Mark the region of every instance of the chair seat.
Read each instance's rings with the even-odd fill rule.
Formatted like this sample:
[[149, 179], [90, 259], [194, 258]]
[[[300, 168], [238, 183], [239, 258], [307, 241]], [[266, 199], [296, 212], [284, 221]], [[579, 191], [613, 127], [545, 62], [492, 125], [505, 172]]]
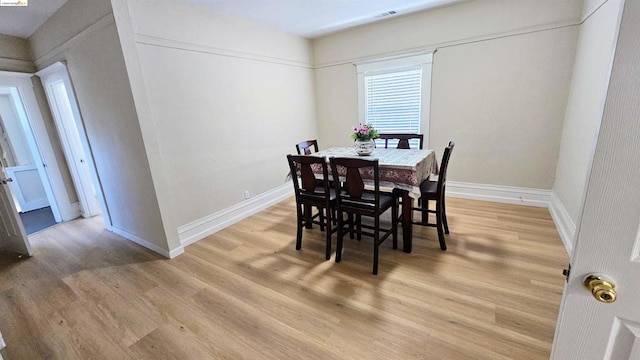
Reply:
[[[396, 196], [390, 193], [386, 193], [380, 192], [379, 198], [380, 200], [380, 209], [386, 209], [392, 206], [394, 206], [397, 198]], [[343, 207], [347, 208], [370, 209], [374, 209], [376, 204], [368, 203], [364, 203], [360, 201], [352, 201], [344, 199], [342, 203]], [[362, 200], [369, 201], [374, 201], [375, 197], [375, 193], [372, 191], [365, 191], [362, 195]]]
[[437, 185], [438, 185], [437, 181], [432, 181], [428, 179], [426, 180], [425, 180], [420, 184], [420, 188], [421, 196], [425, 196], [425, 195], [430, 199], [436, 199], [437, 191]]
[[[316, 186], [314, 194], [310, 193], [301, 192], [299, 196], [303, 199], [310, 201], [319, 201], [324, 202], [325, 200], [324, 188], [322, 187], [317, 187]], [[330, 188], [329, 193], [329, 201], [331, 202], [335, 202], [336, 196], [335, 190]]]

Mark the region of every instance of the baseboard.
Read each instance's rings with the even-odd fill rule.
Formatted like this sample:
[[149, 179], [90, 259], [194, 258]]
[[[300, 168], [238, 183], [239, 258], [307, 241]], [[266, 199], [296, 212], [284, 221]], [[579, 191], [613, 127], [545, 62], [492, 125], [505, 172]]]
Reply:
[[459, 182], [447, 181], [446, 186], [446, 194], [447, 196], [512, 204], [524, 205], [542, 207], [547, 207], [551, 198], [551, 190], [536, 189], [505, 186]]
[[576, 225], [569, 215], [566, 209], [561, 201], [558, 197], [555, 192], [553, 192], [549, 204], [549, 210], [553, 220], [559, 233], [568, 255], [571, 256], [576, 229]]
[[287, 183], [276, 188], [256, 196], [250, 199], [185, 225], [178, 227], [178, 235], [182, 246], [184, 247], [193, 243], [246, 218], [267, 208], [274, 204], [292, 196], [293, 190], [291, 183]]
[[184, 247], [180, 246], [170, 251], [162, 248], [155, 244], [143, 239], [124, 230], [118, 228], [114, 226], [107, 227], [107, 229], [125, 238], [138, 244], [159, 254], [167, 258], [174, 258], [184, 252]]
[[[555, 223], [558, 228], [563, 242], [569, 254], [571, 249], [571, 241], [575, 228], [570, 218], [559, 201], [551, 205], [552, 195], [552, 190], [547, 190], [504, 186], [447, 181], [447, 196], [504, 203], [542, 207], [549, 207]], [[276, 203], [283, 200], [292, 195], [291, 186], [287, 183], [253, 198], [188, 224], [178, 227], [178, 234], [181, 244], [181, 249], [195, 242], [263, 210]]]

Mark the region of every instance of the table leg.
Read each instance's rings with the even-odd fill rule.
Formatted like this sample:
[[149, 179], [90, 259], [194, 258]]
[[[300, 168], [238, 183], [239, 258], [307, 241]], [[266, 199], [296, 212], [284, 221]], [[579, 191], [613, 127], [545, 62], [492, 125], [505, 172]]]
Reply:
[[403, 240], [403, 251], [407, 253], [411, 253], [412, 249], [412, 227], [413, 223], [412, 218], [413, 211], [412, 210], [412, 199], [409, 195], [409, 191], [403, 190], [401, 191], [402, 203], [402, 218]]

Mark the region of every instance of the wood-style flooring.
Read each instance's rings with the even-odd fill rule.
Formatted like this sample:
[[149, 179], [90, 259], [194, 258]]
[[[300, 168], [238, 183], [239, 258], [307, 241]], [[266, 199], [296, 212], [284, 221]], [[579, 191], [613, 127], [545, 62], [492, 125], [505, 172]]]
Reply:
[[31, 359], [520, 359], [549, 359], [564, 280], [562, 270], [569, 261], [547, 209], [447, 198], [450, 232], [447, 252], [440, 251], [435, 228], [414, 226], [414, 243], [411, 255], [391, 248], [390, 241], [381, 246], [379, 276], [371, 275], [372, 251], [370, 239], [346, 240], [341, 264], [324, 260], [324, 234], [316, 228], [304, 231], [302, 251], [295, 251], [295, 203], [293, 197], [185, 248], [186, 252], [171, 261], [103, 229], [101, 218], [77, 220], [55, 226], [30, 237], [35, 257], [20, 261], [7, 254], [0, 255], [0, 330], [8, 346], [1, 352], [6, 360]]

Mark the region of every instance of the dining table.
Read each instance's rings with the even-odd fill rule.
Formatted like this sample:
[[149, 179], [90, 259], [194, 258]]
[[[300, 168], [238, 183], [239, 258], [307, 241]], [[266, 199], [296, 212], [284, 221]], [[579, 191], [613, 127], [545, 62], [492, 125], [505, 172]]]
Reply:
[[[373, 160], [378, 158], [380, 187], [394, 188], [401, 194], [402, 204], [402, 237], [403, 251], [409, 254], [412, 250], [412, 235], [413, 215], [412, 204], [414, 199], [420, 199], [420, 184], [432, 174], [437, 172], [437, 164], [434, 151], [425, 149], [407, 149], [375, 148], [370, 155], [363, 156], [357, 154], [354, 147], [332, 147], [310, 155], [314, 156], [325, 157], [328, 162], [330, 157], [349, 157]], [[373, 180], [363, 177], [366, 186], [373, 184]]]

